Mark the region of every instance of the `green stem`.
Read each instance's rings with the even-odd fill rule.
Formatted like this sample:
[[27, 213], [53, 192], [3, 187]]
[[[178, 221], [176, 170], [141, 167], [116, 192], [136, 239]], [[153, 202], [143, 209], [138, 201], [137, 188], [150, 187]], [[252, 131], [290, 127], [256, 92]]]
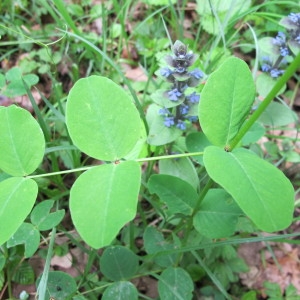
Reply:
[[55, 239], [56, 232], [56, 228], [54, 227], [51, 232], [51, 236], [49, 246], [46, 260], [43, 273], [39, 284], [37, 290], [38, 300], [42, 300], [45, 299], [46, 292], [48, 280], [48, 275], [50, 270], [50, 266], [52, 255]]
[[194, 209], [192, 215], [192, 217], [197, 213], [204, 198], [211, 187], [213, 184], [214, 182], [210, 177], [208, 181], [206, 184], [203, 189], [202, 189], [197, 201]]
[[222, 284], [213, 272], [209, 269], [201, 258], [196, 251], [191, 251], [192, 254], [198, 262], [200, 266], [204, 269], [206, 273], [210, 278], [216, 286], [226, 299], [231, 299], [230, 295], [228, 294], [226, 290], [223, 286]]
[[[170, 155], [158, 156], [154, 157], [142, 158], [134, 160], [137, 162], [144, 162], [160, 160], [167, 159], [171, 159], [185, 157], [196, 156], [203, 155], [203, 152], [195, 152], [193, 153], [185, 153]], [[94, 166], [88, 166], [74, 169], [70, 170], [66, 170], [62, 171], [49, 173], [43, 174], [33, 175], [25, 177], [27, 178], [37, 178], [51, 176], [65, 174], [73, 173], [78, 172], [85, 171], [92, 168], [96, 167], [96, 165], [92, 165]]]
[[289, 66], [284, 73], [278, 80], [272, 89], [269, 93], [261, 103], [257, 109], [250, 117], [245, 123], [230, 144], [230, 150], [231, 150], [237, 146], [237, 145], [255, 122], [261, 115], [276, 96], [287, 81], [292, 77], [299, 67], [300, 63], [300, 52], [295, 58], [294, 60]]
[[65, 2], [61, 0], [53, 0], [54, 3], [60, 13], [63, 18], [63, 19], [67, 24], [73, 31], [75, 34], [79, 35], [81, 34], [80, 31], [74, 22], [72, 17], [70, 15], [67, 9]]
[[206, 184], [203, 189], [202, 189], [197, 201], [195, 207], [191, 216], [188, 221], [187, 225], [184, 239], [182, 244], [185, 246], [188, 240], [189, 236], [189, 235], [192, 231], [193, 225], [193, 219], [195, 215], [199, 210], [201, 204], [204, 198], [214, 182], [210, 177], [208, 181]]

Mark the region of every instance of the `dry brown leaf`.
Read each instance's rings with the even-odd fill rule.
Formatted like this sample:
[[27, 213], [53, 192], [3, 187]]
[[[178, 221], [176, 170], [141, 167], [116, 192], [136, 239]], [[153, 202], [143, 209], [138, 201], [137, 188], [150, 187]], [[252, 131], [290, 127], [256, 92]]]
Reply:
[[134, 68], [128, 69], [125, 73], [125, 77], [134, 81], [147, 81], [147, 77], [142, 68], [140, 67], [136, 67], [138, 68]]
[[[263, 291], [263, 284], [267, 281], [277, 283], [280, 287], [283, 293], [290, 284], [293, 284], [300, 294], [300, 263], [298, 257], [299, 253], [298, 248], [292, 248], [292, 246], [288, 244], [274, 244], [273, 249], [278, 265], [275, 262], [271, 253], [265, 249], [263, 249], [263, 243], [256, 243], [259, 245], [255, 246], [252, 244], [245, 244], [240, 247], [239, 252], [240, 256], [244, 258], [250, 269], [248, 273], [240, 274], [241, 282], [250, 289], [258, 289]], [[261, 257], [263, 251], [265, 263], [262, 262]]]
[[50, 266], [54, 266], [66, 269], [70, 268], [72, 265], [72, 255], [69, 253], [65, 254], [67, 255], [62, 256], [58, 256], [56, 255], [52, 257]]

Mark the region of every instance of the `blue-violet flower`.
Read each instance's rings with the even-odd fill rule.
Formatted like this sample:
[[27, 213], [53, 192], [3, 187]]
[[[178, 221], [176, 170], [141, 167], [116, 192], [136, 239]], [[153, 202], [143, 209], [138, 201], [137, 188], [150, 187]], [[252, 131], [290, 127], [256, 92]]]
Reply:
[[186, 125], [182, 120], [178, 120], [176, 127], [180, 129], [181, 130], [185, 130], [186, 129]]
[[170, 117], [165, 117], [164, 121], [164, 125], [167, 127], [170, 127], [174, 125], [175, 124], [174, 119], [174, 117], [172, 116]]
[[204, 75], [202, 71], [197, 68], [195, 69], [194, 70], [190, 72], [190, 76], [191, 75], [197, 79], [199, 79], [203, 78]]
[[179, 92], [177, 88], [174, 89], [168, 92], [169, 99], [172, 101], [177, 101], [182, 94], [183, 93]]
[[277, 78], [283, 74], [284, 72], [283, 70], [277, 69], [275, 68], [271, 70], [270, 73], [271, 77], [276, 78]]
[[300, 13], [290, 13], [288, 16], [289, 20], [293, 23], [299, 26], [300, 26]]
[[286, 37], [284, 33], [282, 32], [278, 32], [277, 36], [274, 38], [273, 39], [273, 44], [279, 46], [281, 46], [286, 44]]
[[160, 70], [160, 74], [165, 77], [168, 77], [173, 74], [172, 70], [166, 67], [167, 68], [163, 68]]
[[183, 115], [187, 114], [189, 110], [189, 106], [185, 104], [181, 104], [179, 107], [180, 113]]
[[160, 116], [161, 115], [167, 116], [171, 113], [170, 112], [167, 108], [161, 108], [161, 110], [160, 108], [158, 112]]
[[198, 103], [200, 99], [200, 95], [198, 94], [195, 93], [197, 92], [194, 92], [192, 93], [186, 97], [189, 102], [192, 103]]

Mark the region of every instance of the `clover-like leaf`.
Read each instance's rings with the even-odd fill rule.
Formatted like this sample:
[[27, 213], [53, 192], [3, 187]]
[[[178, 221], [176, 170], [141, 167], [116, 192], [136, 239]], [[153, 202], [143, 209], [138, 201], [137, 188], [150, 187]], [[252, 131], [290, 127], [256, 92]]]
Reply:
[[0, 154], [0, 168], [5, 172], [13, 176], [25, 176], [35, 171], [43, 159], [45, 147], [44, 137], [41, 128], [37, 122], [28, 111], [14, 105], [7, 107], [0, 107]]
[[201, 100], [199, 106], [199, 118], [200, 124], [206, 136], [211, 143], [216, 146], [223, 147], [228, 146], [234, 137], [235, 137], [250, 111], [255, 95], [255, 87], [251, 72], [245, 62], [235, 57], [230, 57], [222, 64], [219, 69], [210, 75], [201, 93]]
[[71, 216], [75, 226], [79, 233], [86, 243], [95, 248], [100, 248], [109, 245], [116, 236], [121, 228], [128, 222], [133, 219], [136, 213], [139, 188], [140, 188], [141, 173], [139, 163], [132, 161], [127, 161], [116, 164], [106, 164], [95, 167], [87, 171], [80, 175], [73, 185], [70, 194], [70, 204]]
[[114, 161], [122, 158], [130, 152], [140, 138], [140, 125], [141, 121], [138, 112], [133, 103], [132, 99], [126, 91], [109, 79], [101, 76], [91, 76], [77, 81], [71, 90], [68, 97], [66, 109], [66, 123], [71, 137], [75, 145], [82, 151], [90, 156], [101, 160], [110, 161]]
[[215, 146], [208, 146], [204, 152], [204, 163], [210, 177], [224, 188], [234, 199], [246, 215], [262, 230], [269, 232], [279, 231], [289, 226], [292, 220], [294, 207], [294, 190], [292, 185], [282, 172], [274, 166], [260, 158], [250, 151], [243, 148], [235, 149], [231, 152], [227, 152]]
[[7, 241], [17, 230], [30, 212], [34, 204], [37, 195], [38, 189], [37, 185], [35, 181], [31, 179], [19, 177], [13, 177], [5, 180], [0, 183], [0, 245]]

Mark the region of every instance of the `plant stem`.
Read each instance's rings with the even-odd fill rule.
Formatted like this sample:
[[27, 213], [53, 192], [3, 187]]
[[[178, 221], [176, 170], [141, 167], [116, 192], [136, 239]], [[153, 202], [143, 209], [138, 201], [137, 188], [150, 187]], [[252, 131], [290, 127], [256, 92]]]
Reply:
[[[159, 156], [151, 157], [137, 159], [134, 161], [139, 162], [155, 161], [158, 160], [169, 159], [185, 157], [194, 156], [198, 156], [203, 155], [203, 152], [195, 152], [191, 153], [185, 153], [170, 155]], [[27, 178], [37, 178], [51, 176], [59, 175], [63, 174], [67, 174], [77, 172], [85, 171], [87, 170], [95, 167], [99, 165], [94, 165], [92, 166], [88, 166], [74, 169], [70, 170], [66, 170], [62, 171], [49, 173], [43, 174], [33, 175], [25, 177]]]
[[230, 300], [231, 298], [230, 296], [225, 289], [222, 284], [213, 272], [209, 269], [201, 258], [196, 251], [191, 251], [192, 255], [195, 257], [199, 264], [205, 271], [206, 273], [210, 278], [219, 290], [223, 295], [225, 298]]
[[210, 177], [208, 181], [206, 184], [203, 189], [202, 189], [197, 201], [195, 207], [191, 216], [188, 221], [186, 230], [184, 240], [182, 244], [185, 246], [187, 241], [188, 241], [189, 235], [192, 231], [193, 225], [193, 219], [195, 215], [199, 210], [201, 204], [204, 198], [214, 182]]
[[49, 273], [51, 260], [52, 256], [53, 249], [55, 240], [56, 229], [55, 227], [52, 229], [51, 236], [48, 251], [44, 269], [40, 282], [37, 289], [38, 300], [42, 300], [45, 299], [46, 292], [47, 288], [48, 277]]
[[296, 72], [300, 65], [300, 52], [295, 58], [294, 60], [289, 66], [284, 73], [278, 80], [272, 89], [262, 102], [257, 109], [250, 117], [245, 123], [230, 144], [230, 150], [234, 149], [255, 122], [261, 115], [276, 96], [281, 89], [294, 74]]

